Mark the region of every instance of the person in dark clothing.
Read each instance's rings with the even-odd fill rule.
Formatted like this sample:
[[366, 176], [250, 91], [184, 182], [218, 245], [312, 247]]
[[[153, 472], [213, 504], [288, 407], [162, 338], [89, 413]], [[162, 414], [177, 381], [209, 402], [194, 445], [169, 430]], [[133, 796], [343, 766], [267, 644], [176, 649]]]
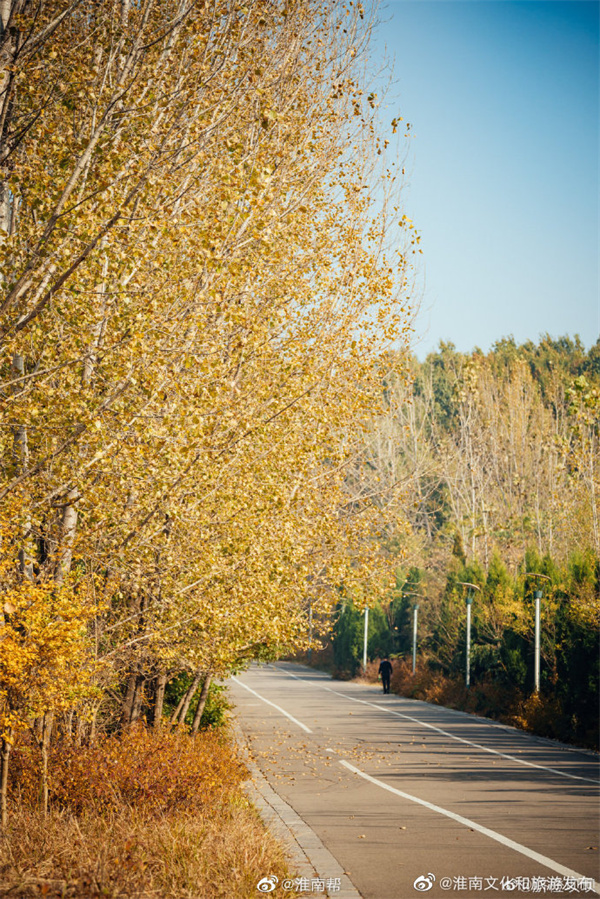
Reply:
[[390, 681], [393, 668], [391, 663], [386, 657], [380, 661], [379, 672], [381, 676], [384, 694], [390, 693]]

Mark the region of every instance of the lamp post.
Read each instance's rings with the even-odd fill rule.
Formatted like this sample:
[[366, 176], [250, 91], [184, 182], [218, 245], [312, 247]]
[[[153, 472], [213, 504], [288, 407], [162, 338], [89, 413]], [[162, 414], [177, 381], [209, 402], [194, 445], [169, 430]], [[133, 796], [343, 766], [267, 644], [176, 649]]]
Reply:
[[467, 689], [470, 688], [470, 663], [471, 641], [471, 607], [473, 600], [472, 590], [481, 591], [478, 586], [468, 582], [457, 582], [461, 585], [467, 587], [466, 606], [467, 617], [466, 628], [466, 685]]
[[309, 665], [312, 659], [312, 651], [313, 631], [312, 608], [312, 602], [313, 601], [309, 600], [309, 640], [308, 657]]
[[[413, 608], [413, 622], [412, 645], [412, 673], [414, 676], [416, 669], [416, 659], [417, 639], [418, 617], [419, 604], [414, 601]], [[411, 596], [421, 598], [421, 594], [414, 592], [403, 592], [403, 596]]]
[[414, 676], [416, 669], [416, 660], [417, 638], [417, 630], [418, 614], [419, 604], [415, 603], [413, 607], [413, 625], [412, 668], [412, 673]]
[[367, 663], [367, 654], [368, 632], [368, 616], [369, 610], [368, 606], [365, 606], [364, 613], [365, 618], [364, 627], [363, 659], [363, 673], [366, 673]]
[[[540, 666], [541, 644], [541, 626], [540, 622], [541, 616], [541, 608], [542, 590], [538, 589], [534, 591], [535, 607], [534, 649], [534, 692], [539, 694], [540, 686]], [[536, 573], [527, 573], [525, 578], [538, 578], [544, 580], [550, 581], [550, 577]]]

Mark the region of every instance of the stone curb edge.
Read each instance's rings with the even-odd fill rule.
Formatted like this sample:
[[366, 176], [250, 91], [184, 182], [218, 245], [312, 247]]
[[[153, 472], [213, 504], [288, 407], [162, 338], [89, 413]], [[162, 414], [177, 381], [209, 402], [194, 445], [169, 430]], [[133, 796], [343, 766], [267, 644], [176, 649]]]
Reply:
[[267, 827], [284, 846], [289, 858], [301, 877], [326, 880], [330, 878], [340, 878], [341, 889], [334, 892], [311, 893], [304, 891], [297, 894], [304, 899], [326, 895], [333, 899], [363, 899], [336, 859], [323, 844], [320, 839], [292, 807], [287, 804], [271, 786], [251, 757], [246, 739], [239, 724], [233, 717], [228, 722], [245, 764], [251, 774], [251, 778], [244, 786], [246, 793], [258, 809]]

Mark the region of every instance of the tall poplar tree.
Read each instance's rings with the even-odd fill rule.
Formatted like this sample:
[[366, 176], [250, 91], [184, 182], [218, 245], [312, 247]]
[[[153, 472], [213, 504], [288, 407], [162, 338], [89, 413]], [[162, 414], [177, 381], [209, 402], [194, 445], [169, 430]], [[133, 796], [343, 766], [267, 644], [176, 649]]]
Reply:
[[88, 639], [96, 681], [122, 700], [115, 714], [125, 725], [140, 716], [152, 698], [160, 708], [166, 679], [187, 670], [197, 684], [252, 659], [296, 645], [306, 632], [308, 597], [324, 603], [333, 584], [375, 576], [381, 507], [368, 496], [349, 498], [345, 471], [360, 448], [360, 435], [380, 400], [381, 354], [405, 333], [407, 280], [418, 239], [390, 195], [381, 203], [380, 185], [397, 186], [395, 167], [385, 170], [385, 136], [379, 132], [377, 96], [365, 85], [363, 59], [371, 27], [360, 4], [254, 0], [148, 0], [99, 3], [94, 0], [16, 0], [2, 6], [2, 204], [0, 334], [2, 415], [0, 499], [20, 509], [11, 526], [17, 579], [77, 597], [92, 610]]

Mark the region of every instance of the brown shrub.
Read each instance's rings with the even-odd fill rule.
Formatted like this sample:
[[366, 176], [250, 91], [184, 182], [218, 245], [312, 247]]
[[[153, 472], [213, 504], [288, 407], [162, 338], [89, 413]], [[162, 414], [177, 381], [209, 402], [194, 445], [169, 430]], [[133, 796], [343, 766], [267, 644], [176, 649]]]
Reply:
[[[412, 672], [412, 659], [408, 658], [392, 659], [394, 668], [391, 681], [391, 690], [399, 695], [491, 718], [541, 736], [574, 743], [598, 750], [598, 730], [593, 720], [587, 728], [573, 716], [569, 717], [565, 712], [561, 701], [557, 697], [533, 695], [525, 697], [519, 689], [488, 677], [466, 688], [463, 675], [449, 677], [431, 667], [425, 659], [418, 660], [414, 676]], [[376, 681], [379, 660], [369, 663], [366, 680]]]
[[[195, 810], [204, 809], [225, 798], [246, 777], [245, 769], [232, 750], [231, 744], [222, 734], [208, 731], [192, 736], [178, 732], [152, 732], [141, 726], [132, 728], [121, 735], [105, 736], [86, 746], [79, 746], [71, 739], [62, 739], [52, 746], [49, 761], [50, 803], [79, 814], [93, 805], [99, 809], [129, 805], [150, 813], [166, 813], [176, 810]], [[37, 747], [24, 740], [13, 751], [10, 782], [11, 794], [27, 804], [36, 804], [39, 788], [39, 757]]]
[[524, 697], [516, 688], [510, 688], [490, 678], [474, 684], [468, 689], [462, 676], [449, 677], [429, 666], [426, 661], [420, 660], [413, 675], [411, 661], [404, 659], [395, 661], [392, 679], [392, 691], [401, 695], [444, 706], [503, 720], [511, 720], [515, 710]]
[[510, 719], [510, 723], [527, 731], [550, 738], [564, 740], [570, 732], [570, 722], [565, 714], [560, 699], [542, 697], [538, 694], [534, 694], [519, 702]]
[[192, 738], [186, 733], [150, 732], [139, 726], [119, 736], [103, 737], [91, 745], [79, 746], [72, 740], [60, 740], [52, 748], [49, 766], [51, 807], [47, 818], [38, 809], [39, 777], [39, 749], [25, 738], [13, 749], [8, 827], [0, 844], [0, 895], [118, 899], [245, 899], [256, 892], [256, 883], [267, 874], [276, 874], [280, 881], [289, 876], [284, 853], [265, 828], [240, 787], [247, 773], [226, 733], [203, 732]]

